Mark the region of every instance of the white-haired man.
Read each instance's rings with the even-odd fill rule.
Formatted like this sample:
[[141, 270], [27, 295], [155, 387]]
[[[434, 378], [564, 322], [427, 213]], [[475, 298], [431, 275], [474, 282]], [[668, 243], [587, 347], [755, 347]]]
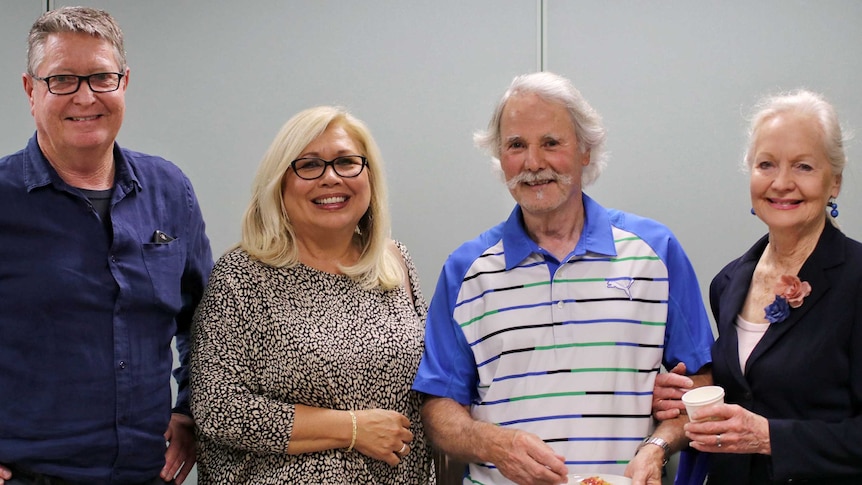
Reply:
[[662, 365], [671, 368], [681, 362], [708, 377], [712, 334], [693, 269], [674, 235], [660, 223], [624, 212], [605, 209], [581, 191], [597, 178], [603, 165], [601, 149], [606, 136], [600, 118], [568, 80], [549, 72], [517, 76], [501, 99], [486, 132], [476, 134], [476, 143], [498, 160], [508, 187], [517, 204], [509, 219], [456, 249], [445, 263], [431, 305], [426, 332], [426, 350], [413, 388], [426, 394], [422, 419], [433, 442], [449, 455], [470, 464], [463, 483], [565, 483], [570, 473], [627, 474], [637, 484], [660, 484], [663, 464], [684, 442], [681, 418], [662, 422], [656, 429], [651, 415], [653, 383]]

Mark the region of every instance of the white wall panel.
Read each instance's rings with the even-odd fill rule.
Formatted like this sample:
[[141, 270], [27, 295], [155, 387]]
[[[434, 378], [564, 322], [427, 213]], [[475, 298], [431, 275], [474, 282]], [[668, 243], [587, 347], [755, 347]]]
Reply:
[[[862, 68], [862, 2], [851, 0], [782, 0], [699, 2], [680, 0], [614, 2], [547, 0], [547, 69], [569, 77], [604, 118], [609, 131], [608, 146], [610, 153], [608, 168], [589, 192], [604, 204], [661, 220], [676, 233], [694, 264], [706, 300], [710, 280], [728, 261], [739, 256], [766, 232], [766, 226], [751, 214], [747, 175], [738, 169], [746, 143], [747, 117], [754, 102], [763, 94], [803, 87], [824, 93], [835, 105], [845, 126], [862, 130], [862, 94], [858, 88]], [[860, 139], [847, 145], [849, 161], [839, 202], [839, 221], [848, 235], [862, 240], [862, 179], [860, 175]]]
[[22, 85], [22, 75], [26, 70], [27, 35], [33, 22], [44, 10], [45, 0], [3, 0], [0, 6], [0, 111], [0, 157], [10, 154], [23, 148], [35, 129], [28, 102]]
[[507, 190], [489, 174], [485, 158], [472, 146], [472, 132], [486, 125], [495, 99], [515, 74], [536, 69], [537, 10], [535, 1], [507, 0], [409, 2], [373, 0], [359, 2], [335, 1], [180, 2], [171, 0], [130, 1], [94, 0], [87, 3], [111, 11], [125, 31], [131, 73], [126, 121], [119, 142], [137, 150], [163, 155], [179, 164], [191, 177], [200, 198], [216, 255], [238, 241], [241, 216], [248, 202], [251, 180], [260, 159], [281, 125], [297, 111], [319, 104], [342, 104], [367, 123], [381, 147], [387, 167], [395, 238], [405, 241], [418, 265], [426, 293], [431, 294], [443, 260], [457, 245], [506, 216], [512, 205]]

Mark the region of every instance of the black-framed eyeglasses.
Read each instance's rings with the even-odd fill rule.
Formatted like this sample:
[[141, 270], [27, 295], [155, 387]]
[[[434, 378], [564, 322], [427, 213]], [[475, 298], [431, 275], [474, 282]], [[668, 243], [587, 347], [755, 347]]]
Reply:
[[32, 76], [35, 80], [44, 81], [47, 85], [49, 92], [56, 95], [68, 95], [76, 93], [79, 89], [82, 81], [86, 81], [92, 91], [96, 93], [104, 93], [116, 91], [119, 87], [121, 79], [126, 75], [124, 73], [110, 72], [102, 72], [84, 76], [69, 74], [54, 75], [45, 77]]
[[317, 157], [305, 157], [296, 159], [291, 162], [291, 166], [296, 174], [301, 178], [305, 180], [313, 180], [323, 176], [328, 166], [332, 166], [336, 174], [341, 177], [348, 178], [358, 177], [367, 164], [367, 158], [359, 155], [344, 155], [328, 161]]

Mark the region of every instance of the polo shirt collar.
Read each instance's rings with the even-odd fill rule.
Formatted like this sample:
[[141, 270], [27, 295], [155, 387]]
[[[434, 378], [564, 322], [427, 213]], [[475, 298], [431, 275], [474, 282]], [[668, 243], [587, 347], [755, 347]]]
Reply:
[[[581, 193], [585, 216], [584, 227], [578, 242], [573, 252], [568, 256], [583, 256], [588, 252], [611, 256], [615, 256], [616, 252], [610, 220], [606, 209], [584, 193]], [[531, 239], [524, 228], [521, 207], [517, 204], [504, 224], [502, 236], [505, 251], [506, 269], [510, 270], [534, 253], [540, 253], [540, 249], [536, 242]]]

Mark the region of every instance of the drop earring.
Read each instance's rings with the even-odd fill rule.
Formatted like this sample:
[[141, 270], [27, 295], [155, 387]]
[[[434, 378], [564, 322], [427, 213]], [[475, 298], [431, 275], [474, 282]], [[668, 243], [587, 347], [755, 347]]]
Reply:
[[827, 206], [831, 208], [830, 214], [833, 218], [837, 218], [839, 214], [838, 207], [837, 203], [834, 202], [834, 199], [830, 199], [830, 200], [827, 204]]
[[755, 215], [756, 214], [754, 209], [753, 206], [750, 210], [751, 215]]

